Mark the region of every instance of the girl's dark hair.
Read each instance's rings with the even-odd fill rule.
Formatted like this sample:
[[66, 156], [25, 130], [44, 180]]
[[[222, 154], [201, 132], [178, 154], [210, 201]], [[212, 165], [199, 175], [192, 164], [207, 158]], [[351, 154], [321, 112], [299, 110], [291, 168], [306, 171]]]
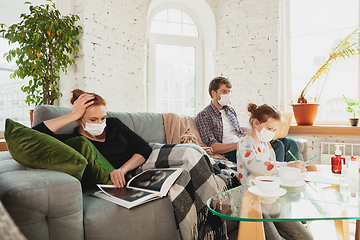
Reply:
[[249, 120], [250, 125], [252, 126], [253, 120], [255, 118], [261, 123], [266, 122], [270, 117], [277, 120], [281, 120], [281, 115], [280, 111], [273, 106], [272, 106], [265, 104], [258, 106], [254, 103], [249, 103], [247, 109], [251, 114]]
[[70, 101], [71, 105], [72, 104], [78, 99], [80, 95], [86, 93], [86, 94], [90, 94], [95, 96], [94, 98], [88, 101], [89, 102], [94, 101], [94, 103], [90, 106], [102, 105], [106, 106], [106, 102], [100, 95], [93, 93], [86, 92], [80, 89], [76, 89], [71, 92], [72, 93], [72, 97]]

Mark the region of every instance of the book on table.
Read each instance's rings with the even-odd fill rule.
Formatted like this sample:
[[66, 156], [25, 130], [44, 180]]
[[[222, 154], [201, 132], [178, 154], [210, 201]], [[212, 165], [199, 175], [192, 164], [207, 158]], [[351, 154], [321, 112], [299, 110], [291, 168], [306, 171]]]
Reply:
[[135, 176], [129, 180], [125, 187], [121, 188], [117, 188], [113, 185], [103, 185], [99, 184], [97, 185], [101, 191], [94, 192], [94, 196], [107, 200], [127, 208], [129, 209], [147, 202], [166, 196], [170, 188], [176, 180], [180, 175], [183, 169], [181, 168], [163, 168], [161, 169], [149, 169], [142, 172]]

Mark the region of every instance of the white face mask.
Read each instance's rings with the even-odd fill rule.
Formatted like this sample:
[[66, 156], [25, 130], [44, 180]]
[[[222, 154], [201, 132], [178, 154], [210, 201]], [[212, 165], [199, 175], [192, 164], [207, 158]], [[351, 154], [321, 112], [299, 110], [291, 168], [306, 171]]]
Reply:
[[219, 99], [218, 102], [221, 106], [225, 106], [229, 105], [230, 101], [230, 94], [223, 94], [225, 95], [220, 95], [221, 97], [220, 101]]
[[256, 135], [258, 139], [262, 142], [267, 142], [271, 141], [274, 137], [275, 136], [275, 132], [270, 131], [264, 128], [262, 128], [260, 132], [256, 130]]
[[85, 124], [85, 128], [83, 125], [83, 129], [88, 133], [93, 136], [97, 136], [102, 134], [106, 126], [106, 121], [100, 124], [89, 123], [85, 122], [82, 118], [82, 120]]

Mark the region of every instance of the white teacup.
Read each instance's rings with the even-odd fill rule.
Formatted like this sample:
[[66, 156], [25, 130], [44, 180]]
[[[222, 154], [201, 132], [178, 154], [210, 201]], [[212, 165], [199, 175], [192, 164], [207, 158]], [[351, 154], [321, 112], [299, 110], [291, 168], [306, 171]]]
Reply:
[[280, 167], [277, 172], [278, 172], [278, 176], [280, 179], [282, 184], [290, 185], [294, 185], [297, 182], [304, 179], [303, 178], [303, 177], [300, 169], [291, 167]]
[[278, 177], [272, 176], [258, 176], [260, 177], [256, 177], [255, 180], [251, 180], [250, 183], [251, 185], [255, 185], [260, 192], [266, 194], [271, 194], [275, 192], [279, 189], [280, 185], [280, 180]]

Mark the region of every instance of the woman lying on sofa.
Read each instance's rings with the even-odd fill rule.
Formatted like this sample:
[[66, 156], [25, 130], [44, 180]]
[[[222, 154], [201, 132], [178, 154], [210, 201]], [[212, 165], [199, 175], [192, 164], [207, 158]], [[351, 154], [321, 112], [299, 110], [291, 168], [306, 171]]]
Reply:
[[[125, 177], [126, 173], [135, 169], [144, 163], [148, 158], [152, 150], [148, 143], [145, 140], [130, 129], [122, 122], [116, 118], [106, 118], [106, 102], [102, 97], [96, 94], [85, 92], [79, 89], [72, 90], [72, 97], [70, 101], [73, 106], [73, 111], [69, 114], [53, 119], [47, 120], [33, 127], [34, 129], [54, 137], [61, 141], [64, 141], [71, 138], [79, 136], [83, 136], [87, 138], [109, 162], [115, 169], [110, 174], [110, 178], [113, 184], [117, 187], [124, 187], [126, 182]], [[76, 121], [79, 123], [79, 127], [75, 128], [72, 134], [55, 134], [56, 131], [73, 122]]]

